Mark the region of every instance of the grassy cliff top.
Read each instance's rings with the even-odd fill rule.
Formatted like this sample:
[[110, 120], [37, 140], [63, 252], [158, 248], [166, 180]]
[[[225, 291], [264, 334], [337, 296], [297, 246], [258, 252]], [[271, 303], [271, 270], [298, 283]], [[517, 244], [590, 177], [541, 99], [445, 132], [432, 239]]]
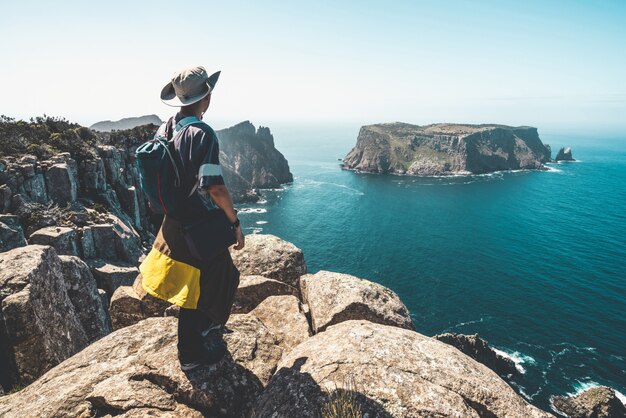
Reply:
[[469, 124], [439, 123], [422, 126], [399, 122], [394, 122], [390, 123], [382, 123], [364, 126], [360, 129], [364, 129], [379, 133], [383, 133], [395, 136], [400, 136], [420, 134], [431, 135], [443, 135], [466, 136], [479, 132], [497, 129], [537, 129], [529, 126], [523, 126], [515, 127], [498, 124], [479, 124], [481, 125]]

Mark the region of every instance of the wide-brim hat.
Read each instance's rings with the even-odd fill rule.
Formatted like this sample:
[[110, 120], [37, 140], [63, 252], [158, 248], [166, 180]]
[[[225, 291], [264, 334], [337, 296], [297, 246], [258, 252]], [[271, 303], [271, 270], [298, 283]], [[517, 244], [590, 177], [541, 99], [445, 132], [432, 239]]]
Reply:
[[162, 89], [160, 97], [163, 102], [167, 105], [177, 107], [190, 105], [201, 100], [213, 91], [220, 74], [220, 70], [209, 76], [205, 68], [200, 66], [183, 69], [175, 73], [169, 83]]

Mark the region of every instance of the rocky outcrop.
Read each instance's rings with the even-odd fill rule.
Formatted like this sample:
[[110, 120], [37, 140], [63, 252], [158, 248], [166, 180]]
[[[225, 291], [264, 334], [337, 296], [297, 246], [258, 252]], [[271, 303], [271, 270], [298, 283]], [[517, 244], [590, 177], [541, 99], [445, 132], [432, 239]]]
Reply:
[[382, 417], [445, 416], [472, 417], [547, 417], [552, 416], [528, 404], [492, 371], [448, 345], [412, 331], [365, 321], [346, 321], [328, 328], [325, 332], [315, 335], [293, 349], [280, 361], [276, 372], [255, 404], [254, 410], [255, 416], [290, 417], [317, 417], [326, 403], [342, 394], [351, 394], [362, 415]]
[[276, 338], [279, 346], [286, 352], [290, 351], [294, 347], [307, 339], [312, 334], [301, 303], [297, 297], [290, 295], [280, 295], [276, 296], [271, 296], [262, 301], [250, 314], [260, 320]]
[[79, 258], [74, 256], [60, 255], [59, 259], [61, 263], [61, 269], [66, 286], [68, 296], [76, 312], [78, 318], [85, 332], [89, 344], [100, 338], [110, 333], [112, 329], [106, 303], [104, 303], [97, 287], [96, 281], [92, 274], [88, 265]]
[[123, 327], [129, 326], [149, 317], [162, 316], [166, 316], [166, 310], [173, 306], [168, 302], [154, 297], [148, 294], [143, 288], [141, 284], [141, 275], [139, 274], [131, 286], [119, 286], [112, 295], [109, 309], [112, 323], [115, 330]]
[[240, 276], [240, 282], [236, 293], [232, 311], [234, 313], [248, 313], [256, 307], [263, 301], [270, 296], [287, 295], [299, 296], [299, 289], [280, 281], [256, 275]]
[[54, 226], [56, 227], [46, 227], [39, 230], [30, 235], [29, 240], [31, 244], [49, 245], [55, 248], [57, 254], [80, 256], [78, 241], [78, 235], [76, 229], [67, 227]]
[[[14, 249], [0, 254], [0, 300], [2, 308], [2, 326], [6, 331], [6, 341], [12, 353], [11, 360], [15, 368], [12, 372], [15, 381], [22, 384], [31, 382], [52, 367], [85, 347], [89, 340], [77, 311], [68, 293], [68, 286], [64, 277], [61, 261], [52, 247], [34, 245]], [[8, 370], [11, 365], [2, 365], [4, 370]]]
[[309, 307], [313, 332], [318, 333], [323, 331], [330, 326], [345, 321], [357, 319], [364, 319], [376, 323], [395, 326], [408, 329], [414, 329], [410, 315], [406, 307], [395, 293], [382, 285], [349, 275], [325, 271], [321, 271], [313, 275], [304, 275], [300, 280], [300, 287], [303, 300]]
[[433, 338], [455, 347], [463, 353], [471, 357], [502, 376], [507, 375], [516, 374], [517, 370], [513, 361], [498, 354], [490, 347], [487, 342], [478, 336], [478, 334], [472, 335], [468, 335], [449, 333], [435, 335]]
[[555, 158], [555, 161], [577, 161], [572, 157], [572, 152], [570, 147], [564, 147], [560, 148]]
[[345, 168], [374, 173], [390, 173], [429, 176], [464, 174], [478, 174], [504, 170], [527, 169], [541, 169], [545, 163], [550, 161], [550, 149], [543, 144], [538, 135], [536, 127], [513, 127], [501, 125], [479, 125], [437, 124], [420, 126], [397, 122], [364, 126], [360, 130], [356, 145], [345, 157], [343, 163]]
[[131, 286], [139, 273], [138, 268], [133, 265], [119, 263], [113, 264], [99, 259], [97, 260], [89, 260], [88, 263], [96, 280], [98, 287], [106, 291], [108, 296], [111, 297], [119, 286]]
[[137, 117], [124, 118], [116, 121], [107, 120], [94, 123], [89, 128], [96, 131], [107, 132], [114, 130], [128, 130], [139, 126], [151, 124], [158, 126], [162, 124], [161, 120], [156, 114]]
[[19, 222], [19, 218], [14, 215], [0, 215], [0, 252], [7, 251], [27, 244], [26, 241], [23, 230]]
[[273, 372], [282, 352], [271, 335], [258, 319], [250, 316], [233, 315], [227, 326], [234, 332], [225, 336], [230, 355], [216, 365], [204, 367], [187, 373], [181, 371], [177, 357], [176, 342], [176, 320], [172, 318], [151, 318], [112, 333], [51, 370], [34, 383], [17, 393], [0, 398], [0, 415], [7, 418], [29, 416], [54, 417], [121, 415], [125, 416], [214, 417], [240, 417], [248, 411]]
[[614, 390], [608, 387], [602, 386], [598, 386], [586, 390], [574, 396], [553, 396], [552, 401], [553, 406], [558, 411], [566, 415], [570, 418], [621, 418], [626, 417], [626, 407], [616, 395]]
[[298, 286], [298, 281], [299, 277], [307, 272], [303, 252], [294, 245], [275, 236], [268, 234], [255, 234], [246, 236], [246, 245], [243, 250], [239, 251], [232, 250], [231, 253], [234, 263], [242, 275], [258, 275], [283, 282], [295, 287]]
[[220, 162], [225, 169], [224, 174], [226, 184], [233, 190], [237, 200], [257, 200], [253, 189], [276, 188], [282, 184], [292, 182], [293, 178], [286, 159], [275, 147], [274, 139], [268, 127], [260, 127], [256, 131], [254, 126], [248, 120], [229, 128], [217, 131], [220, 147]]

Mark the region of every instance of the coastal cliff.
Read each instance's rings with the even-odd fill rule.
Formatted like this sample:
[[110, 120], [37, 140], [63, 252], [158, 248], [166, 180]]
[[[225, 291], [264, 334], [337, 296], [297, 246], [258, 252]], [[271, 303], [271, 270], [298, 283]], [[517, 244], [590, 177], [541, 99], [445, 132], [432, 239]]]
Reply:
[[269, 128], [261, 126], [257, 129], [248, 120], [229, 128], [217, 131], [220, 147], [220, 161], [224, 169], [225, 181], [233, 191], [235, 201], [255, 200], [258, 195], [256, 189], [278, 188], [282, 184], [292, 182], [294, 177], [290, 171], [288, 163], [282, 153], [275, 148], [273, 136]]
[[538, 135], [537, 129], [532, 127], [513, 127], [502, 125], [437, 124], [421, 126], [397, 122], [363, 126], [360, 130], [356, 145], [346, 156], [343, 161], [344, 168], [373, 173], [389, 173], [428, 176], [471, 174], [479, 174], [505, 170], [530, 169], [543, 169], [543, 164], [550, 161], [550, 148], [542, 143]]

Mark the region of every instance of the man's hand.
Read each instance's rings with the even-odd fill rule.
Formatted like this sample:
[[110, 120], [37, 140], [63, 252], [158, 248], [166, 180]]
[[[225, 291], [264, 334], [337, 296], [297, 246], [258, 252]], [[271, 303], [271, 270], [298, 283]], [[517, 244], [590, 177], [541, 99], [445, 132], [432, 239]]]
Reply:
[[242, 232], [240, 225], [239, 227], [235, 228], [235, 232], [237, 243], [233, 248], [236, 250], [240, 250], [244, 248], [245, 244], [245, 237]]

